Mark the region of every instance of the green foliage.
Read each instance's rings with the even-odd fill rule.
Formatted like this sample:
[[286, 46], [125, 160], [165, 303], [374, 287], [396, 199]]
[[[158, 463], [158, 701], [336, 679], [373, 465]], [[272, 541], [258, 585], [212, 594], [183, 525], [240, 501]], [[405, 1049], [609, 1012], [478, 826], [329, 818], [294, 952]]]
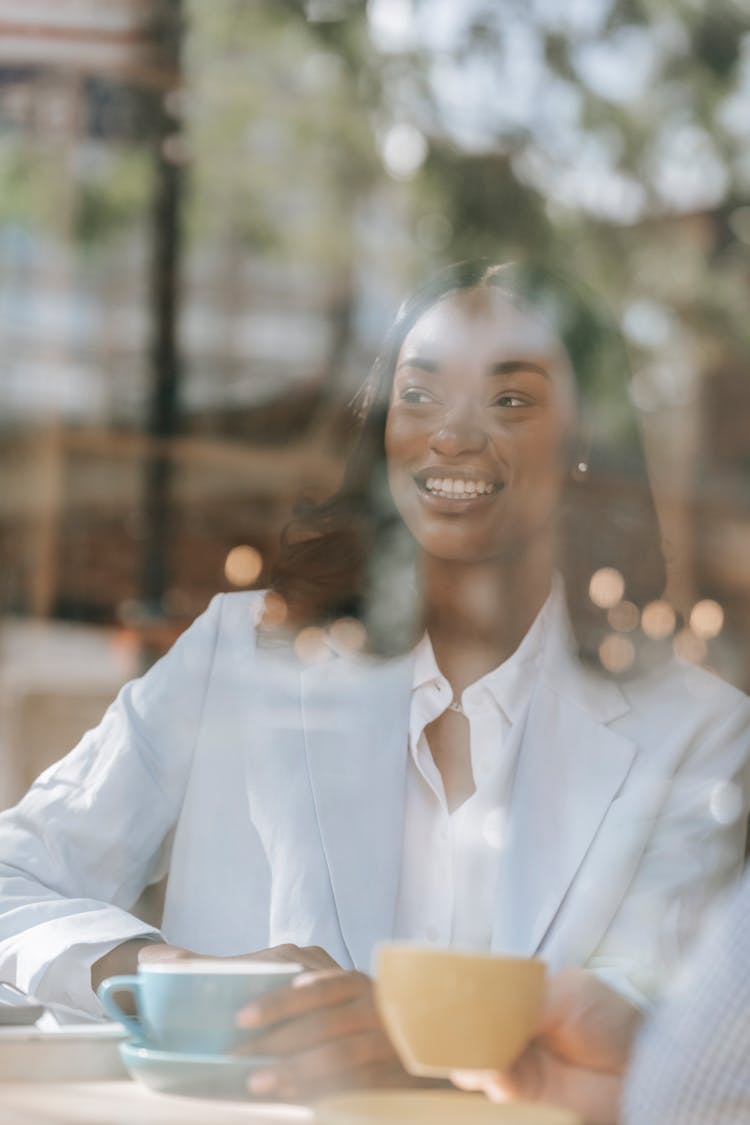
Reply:
[[28, 225], [41, 220], [49, 210], [51, 199], [45, 178], [37, 173], [31, 151], [11, 134], [5, 133], [0, 138], [0, 196], [2, 211], [2, 221], [5, 225], [10, 222]]
[[116, 232], [124, 231], [142, 221], [148, 214], [152, 189], [153, 169], [150, 153], [141, 149], [130, 148], [108, 154], [106, 173], [81, 184], [77, 201], [76, 232], [81, 241], [88, 246], [98, 246]]
[[[192, 7], [187, 58], [190, 99], [188, 134], [193, 155], [191, 196], [188, 215], [192, 238], [238, 242], [249, 251], [334, 269], [349, 265], [353, 253], [351, 218], [354, 206], [377, 170], [366, 112], [357, 92], [359, 73], [350, 65], [361, 33], [354, 25], [324, 38], [299, 15], [289, 14], [290, 5], [225, 3], [208, 5], [196, 3]], [[343, 40], [347, 50], [334, 50]]]

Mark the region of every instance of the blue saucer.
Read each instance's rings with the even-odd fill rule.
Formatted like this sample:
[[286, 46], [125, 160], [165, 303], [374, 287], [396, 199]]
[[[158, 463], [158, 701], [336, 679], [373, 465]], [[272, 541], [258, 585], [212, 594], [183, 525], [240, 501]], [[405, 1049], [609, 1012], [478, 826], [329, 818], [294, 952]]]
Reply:
[[158, 1050], [147, 1046], [141, 1041], [131, 1039], [118, 1045], [123, 1063], [134, 1079], [154, 1091], [166, 1094], [228, 1100], [247, 1100], [250, 1096], [247, 1087], [248, 1078], [251, 1073], [272, 1060], [259, 1057], [247, 1057], [227, 1055], [206, 1055]]

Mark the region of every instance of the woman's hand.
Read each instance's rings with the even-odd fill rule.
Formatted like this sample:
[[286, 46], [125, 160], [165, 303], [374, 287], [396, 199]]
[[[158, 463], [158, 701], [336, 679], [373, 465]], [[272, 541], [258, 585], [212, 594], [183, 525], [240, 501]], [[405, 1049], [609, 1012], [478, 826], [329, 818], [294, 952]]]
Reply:
[[293, 1101], [312, 1099], [331, 1090], [380, 1085], [419, 1085], [419, 1081], [409, 1076], [400, 1063], [376, 1012], [371, 979], [362, 973], [328, 968], [297, 975], [287, 986], [264, 995], [237, 1013], [238, 1026], [258, 1031], [243, 1049], [248, 1054], [278, 1056], [278, 1061], [255, 1072], [250, 1078], [249, 1089], [253, 1094]]
[[634, 1004], [605, 985], [591, 973], [577, 969], [563, 971], [550, 981], [543, 1013], [534, 1040], [510, 1069], [504, 1074], [457, 1073], [453, 1077], [456, 1084], [469, 1089], [482, 1089], [495, 1100], [525, 1099], [559, 1104], [578, 1112], [589, 1125], [612, 1125], [617, 1121], [622, 1079], [643, 1014]]
[[[111, 976], [134, 973], [140, 964], [152, 964], [178, 960], [243, 961], [252, 960], [294, 962], [309, 970], [335, 968], [337, 963], [320, 947], [300, 947], [290, 944], [228, 957], [218, 957], [199, 953], [160, 941], [137, 939], [118, 945], [92, 965], [91, 973], [92, 987], [95, 991], [104, 979]], [[122, 1002], [123, 1010], [128, 1014], [134, 1014], [135, 1010], [132, 996], [124, 996]]]

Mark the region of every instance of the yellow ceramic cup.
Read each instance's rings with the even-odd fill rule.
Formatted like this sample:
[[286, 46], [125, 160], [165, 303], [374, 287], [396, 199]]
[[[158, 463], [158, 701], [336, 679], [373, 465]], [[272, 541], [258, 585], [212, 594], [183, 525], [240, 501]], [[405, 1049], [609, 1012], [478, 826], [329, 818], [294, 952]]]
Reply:
[[540, 960], [487, 954], [477, 954], [404, 943], [392, 943], [379, 946], [376, 952], [376, 999], [380, 1015], [405, 1068], [412, 1074], [424, 1076], [446, 1076], [453, 1070], [503, 1070], [518, 1056], [531, 1037], [541, 1011], [545, 982], [545, 966]]

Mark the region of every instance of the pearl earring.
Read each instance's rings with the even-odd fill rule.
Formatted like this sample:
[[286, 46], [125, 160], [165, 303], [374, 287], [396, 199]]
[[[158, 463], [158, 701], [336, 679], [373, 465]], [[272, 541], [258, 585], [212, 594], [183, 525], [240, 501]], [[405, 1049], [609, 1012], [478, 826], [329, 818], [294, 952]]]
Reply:
[[574, 466], [571, 472], [571, 475], [573, 479], [579, 482], [584, 481], [587, 477], [589, 466], [586, 460], [580, 459]]

